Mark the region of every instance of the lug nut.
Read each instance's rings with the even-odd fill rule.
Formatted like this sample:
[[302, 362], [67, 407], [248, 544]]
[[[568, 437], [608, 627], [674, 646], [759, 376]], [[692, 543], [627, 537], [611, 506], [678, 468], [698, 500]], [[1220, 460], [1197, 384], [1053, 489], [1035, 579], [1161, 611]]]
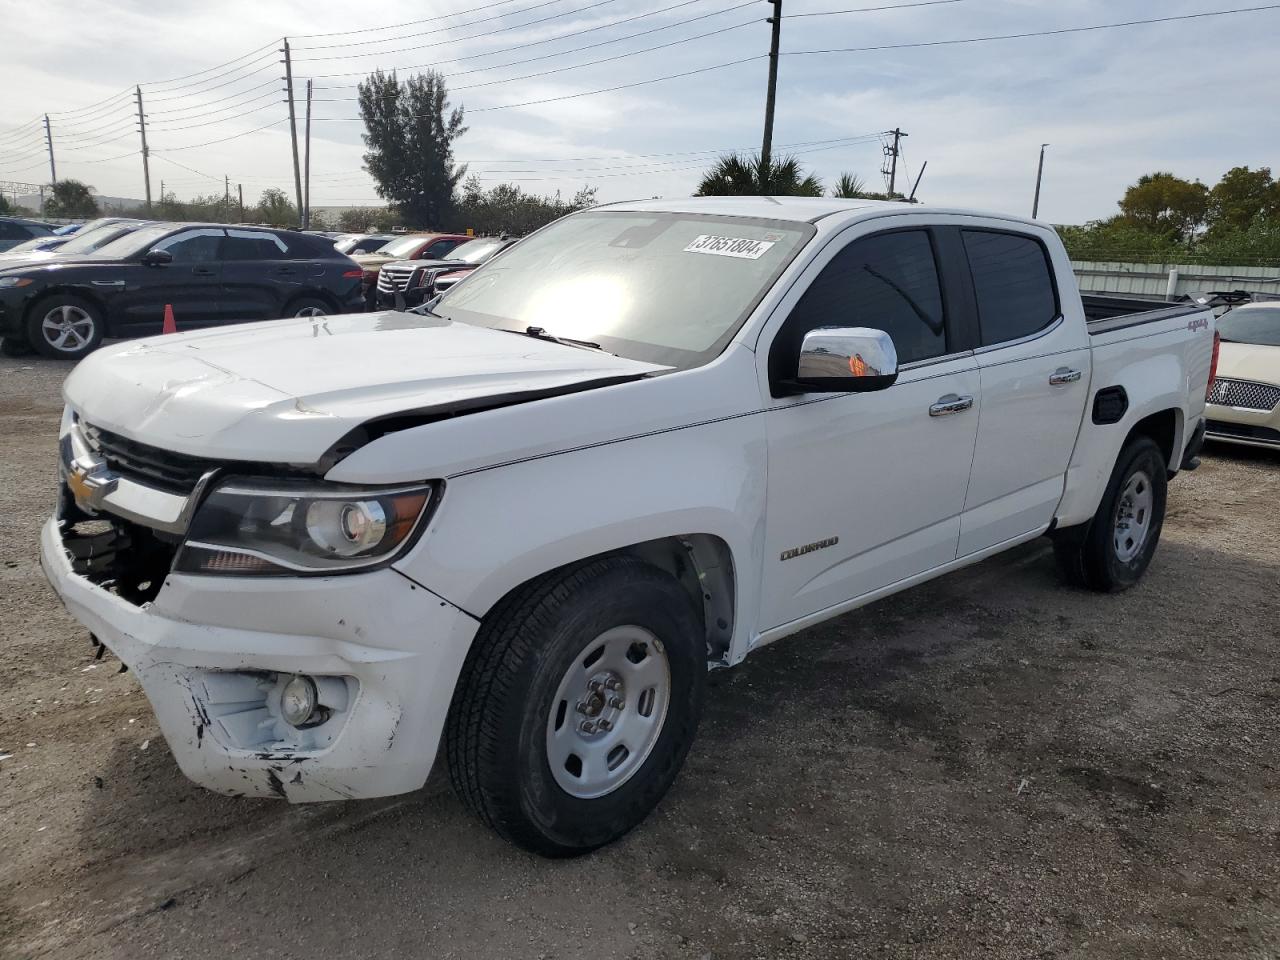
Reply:
[[625, 702], [623, 699], [615, 696], [610, 698], [609, 705], [611, 708], [620, 710], [624, 708]]
[[609, 677], [604, 682], [605, 688], [611, 691], [616, 690], [622, 685], [619, 679], [615, 677]]
[[576, 703], [575, 709], [578, 713], [583, 715], [587, 715], [588, 711], [587, 705], [584, 702], [580, 701]]
[[589, 721], [584, 721], [580, 726], [581, 733], [592, 734], [596, 731], [596, 723]]
[[607, 732], [611, 731], [614, 725], [608, 720], [603, 718], [598, 721], [599, 727], [602, 731]]

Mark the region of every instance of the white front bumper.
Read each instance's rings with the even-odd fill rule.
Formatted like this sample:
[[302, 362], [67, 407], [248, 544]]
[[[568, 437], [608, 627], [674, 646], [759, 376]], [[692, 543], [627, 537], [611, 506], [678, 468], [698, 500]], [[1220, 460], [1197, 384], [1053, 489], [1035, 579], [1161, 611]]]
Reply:
[[[62, 544], [57, 521], [50, 518], [41, 532], [41, 561], [49, 581], [70, 612], [137, 674], [180, 768], [193, 781], [223, 794], [283, 797], [293, 802], [385, 796], [415, 790], [424, 784], [432, 766], [458, 675], [478, 625], [472, 617], [392, 570], [325, 578], [248, 578], [170, 575], [153, 603], [137, 606], [75, 574]], [[323, 725], [297, 732], [280, 721], [267, 678], [295, 673], [344, 679], [351, 696]]]

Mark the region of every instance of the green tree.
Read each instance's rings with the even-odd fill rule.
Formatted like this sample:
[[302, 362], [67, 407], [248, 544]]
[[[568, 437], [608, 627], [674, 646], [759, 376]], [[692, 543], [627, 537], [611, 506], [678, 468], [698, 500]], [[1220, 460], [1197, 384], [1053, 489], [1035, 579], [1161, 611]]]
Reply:
[[[891, 198], [887, 192], [877, 192], [868, 190], [865, 182], [860, 176], [846, 172], [840, 174], [835, 186], [831, 192], [831, 197], [847, 199], [864, 199], [887, 200]], [[902, 199], [903, 195], [896, 192], [891, 199]]]
[[91, 218], [100, 215], [100, 208], [93, 194], [93, 188], [77, 180], [65, 179], [52, 185], [45, 207], [45, 214], [50, 217], [63, 218]]
[[8, 215], [13, 208], [7, 198], [0, 194], [0, 215]]
[[1198, 230], [1206, 222], [1209, 206], [1209, 192], [1203, 183], [1187, 181], [1168, 172], [1157, 172], [1141, 176], [1135, 184], [1129, 187], [1119, 204], [1122, 215], [1131, 222], [1152, 232], [1168, 236], [1189, 244]]
[[246, 209], [245, 216], [250, 220], [278, 226], [296, 226], [298, 222], [298, 214], [296, 205], [290, 201], [284, 190], [277, 188], [267, 188], [262, 193], [256, 206]]
[[453, 211], [454, 193], [467, 168], [453, 162], [453, 142], [465, 133], [462, 106], [450, 110], [444, 76], [432, 70], [400, 82], [394, 71], [388, 75], [379, 70], [358, 85], [360, 111], [366, 128], [362, 138], [368, 150], [364, 155], [365, 166], [376, 183], [377, 194], [390, 202], [403, 217], [418, 228], [438, 228], [450, 220]]
[[1209, 192], [1209, 210], [1210, 232], [1219, 235], [1232, 230], [1239, 231], [1247, 230], [1257, 218], [1267, 219], [1280, 218], [1280, 181], [1273, 180], [1269, 166], [1251, 170], [1247, 165], [1230, 169]]
[[571, 200], [565, 201], [558, 193], [553, 196], [541, 196], [524, 192], [519, 186], [512, 184], [499, 184], [486, 191], [474, 175], [463, 184], [452, 225], [457, 229], [471, 228], [479, 235], [511, 234], [524, 235], [562, 216], [596, 204], [596, 187], [582, 187]]
[[822, 182], [810, 173], [806, 175], [795, 156], [771, 157], [768, 169], [764, 168], [758, 155], [745, 156], [733, 153], [721, 157], [703, 176], [695, 193], [699, 196], [756, 196], [781, 195], [822, 197], [824, 190]]
[[1072, 260], [1162, 263], [1176, 262], [1187, 257], [1186, 247], [1168, 235], [1148, 229], [1120, 216], [1101, 221], [1095, 221], [1082, 226], [1064, 226], [1059, 228], [1059, 233]]

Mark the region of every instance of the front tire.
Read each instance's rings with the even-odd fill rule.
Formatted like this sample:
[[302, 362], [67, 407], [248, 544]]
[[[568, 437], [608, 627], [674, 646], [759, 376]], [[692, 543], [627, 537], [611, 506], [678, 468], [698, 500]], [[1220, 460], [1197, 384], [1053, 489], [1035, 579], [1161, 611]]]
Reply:
[[94, 304], [76, 296], [55, 294], [36, 303], [30, 309], [27, 319], [27, 340], [42, 355], [53, 359], [79, 360], [98, 347], [103, 339], [105, 331], [102, 311]]
[[1122, 450], [1095, 516], [1088, 524], [1056, 531], [1054, 535], [1055, 553], [1067, 579], [1074, 584], [1101, 592], [1117, 592], [1130, 588], [1140, 580], [1149, 565], [1157, 547], [1166, 510], [1167, 490], [1167, 467], [1163, 452], [1150, 437], [1140, 436], [1131, 440]]
[[484, 621], [459, 678], [446, 729], [446, 747], [453, 786], [460, 799], [501, 836], [532, 852], [554, 857], [578, 856], [619, 838], [643, 820], [662, 798], [678, 773], [696, 733], [704, 695], [706, 667], [705, 640], [700, 618], [687, 591], [665, 572], [631, 557], [612, 557], [578, 564], [534, 581], [505, 598]]

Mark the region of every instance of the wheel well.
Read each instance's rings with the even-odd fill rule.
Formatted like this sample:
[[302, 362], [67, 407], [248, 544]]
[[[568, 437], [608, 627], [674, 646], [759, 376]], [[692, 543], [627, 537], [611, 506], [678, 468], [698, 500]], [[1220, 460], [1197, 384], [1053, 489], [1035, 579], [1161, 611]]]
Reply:
[[1137, 436], [1144, 435], [1150, 437], [1160, 448], [1170, 471], [1178, 469], [1175, 460], [1175, 446], [1178, 439], [1181, 416], [1180, 411], [1171, 408], [1148, 416], [1133, 425], [1125, 443]]
[[336, 299], [324, 290], [307, 290], [297, 294], [286, 301], [284, 307], [285, 315], [299, 301], [311, 299], [321, 300], [329, 306], [335, 313], [340, 311], [340, 305]]
[[72, 288], [55, 288], [42, 293], [28, 304], [23, 318], [24, 323], [30, 319], [41, 305], [51, 298], [59, 296], [69, 296], [86, 302], [94, 306], [99, 311], [105, 326], [107, 313], [103, 303], [98, 297], [88, 292]]

